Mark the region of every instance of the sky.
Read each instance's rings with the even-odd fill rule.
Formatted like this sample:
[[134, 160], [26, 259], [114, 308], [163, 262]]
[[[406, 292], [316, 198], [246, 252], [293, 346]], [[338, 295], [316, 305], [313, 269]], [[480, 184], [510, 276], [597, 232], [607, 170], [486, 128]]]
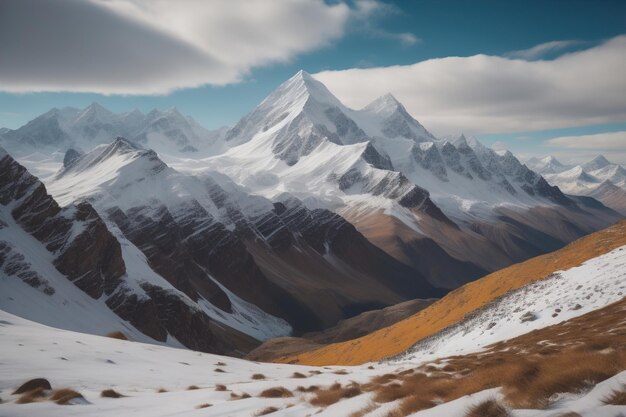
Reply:
[[16, 128], [53, 107], [84, 107], [95, 101], [115, 112], [175, 107], [209, 129], [234, 124], [282, 82], [301, 69], [313, 74], [347, 105], [356, 109], [390, 91], [418, 121], [437, 135], [464, 133], [474, 135], [493, 148], [508, 149], [523, 157], [553, 155], [567, 162], [580, 162], [602, 153], [615, 162], [626, 163], [626, 1], [599, 0], [450, 1], [314, 0], [47, 0], [3, 0], [0, 4], [0, 126]]

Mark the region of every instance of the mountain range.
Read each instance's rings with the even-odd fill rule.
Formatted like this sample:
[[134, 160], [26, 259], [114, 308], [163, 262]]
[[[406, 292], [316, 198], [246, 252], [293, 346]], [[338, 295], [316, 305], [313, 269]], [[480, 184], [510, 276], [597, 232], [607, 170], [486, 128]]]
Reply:
[[2, 176], [0, 183], [0, 220], [2, 309], [42, 323], [97, 335], [119, 330], [136, 340], [241, 356], [268, 338], [321, 331], [367, 310], [387, 307], [407, 300], [438, 297], [489, 272], [559, 248], [577, 238], [614, 223], [623, 216], [592, 197], [567, 195], [509, 152], [496, 152], [470, 137], [435, 138], [392, 95], [385, 95], [358, 111], [344, 106], [324, 85], [302, 70], [284, 83], [232, 127], [210, 132], [175, 110], [115, 114], [94, 103], [84, 109], [53, 109], [19, 128], [0, 132]]
[[626, 216], [626, 169], [621, 165], [610, 162], [603, 155], [599, 155], [587, 162], [577, 165], [567, 165], [560, 162], [553, 156], [549, 156], [542, 159], [532, 158], [526, 162], [528, 166], [545, 177], [548, 182], [557, 186], [566, 193], [593, 197], [600, 201], [607, 206]]

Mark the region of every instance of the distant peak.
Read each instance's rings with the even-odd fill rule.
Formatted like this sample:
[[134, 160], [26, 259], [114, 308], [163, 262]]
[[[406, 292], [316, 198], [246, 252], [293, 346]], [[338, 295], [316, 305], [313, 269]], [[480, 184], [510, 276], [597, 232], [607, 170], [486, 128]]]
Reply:
[[390, 93], [387, 93], [377, 98], [365, 107], [364, 110], [369, 111], [380, 114], [386, 114], [390, 115], [397, 111], [401, 111], [405, 112], [404, 106]]
[[557, 158], [552, 155], [548, 155], [550, 156], [545, 157], [540, 161], [545, 164], [550, 164], [560, 166], [562, 166], [561, 162], [557, 160]]
[[592, 171], [603, 168], [612, 164], [602, 155], [598, 155], [590, 161], [582, 165], [587, 170]]
[[112, 150], [122, 150], [126, 151], [137, 150], [143, 149], [136, 144], [123, 137], [117, 137], [109, 146], [108, 148]]
[[309, 73], [302, 69], [301, 69], [291, 78], [294, 79], [298, 79], [309, 80], [314, 78]]

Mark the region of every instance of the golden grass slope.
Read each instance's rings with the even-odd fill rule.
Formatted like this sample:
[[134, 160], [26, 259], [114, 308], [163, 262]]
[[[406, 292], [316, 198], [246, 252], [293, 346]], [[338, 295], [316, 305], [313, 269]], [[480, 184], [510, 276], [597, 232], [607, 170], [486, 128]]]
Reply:
[[435, 333], [461, 320], [465, 315], [510, 291], [544, 278], [557, 271], [571, 268], [626, 244], [626, 221], [622, 221], [610, 227], [577, 240], [557, 251], [530, 259], [495, 272], [455, 290], [427, 308], [408, 318], [393, 325], [356, 339], [328, 345], [318, 349], [289, 357], [276, 358], [275, 362], [295, 363], [311, 365], [355, 365], [377, 360], [403, 352], [418, 341]]

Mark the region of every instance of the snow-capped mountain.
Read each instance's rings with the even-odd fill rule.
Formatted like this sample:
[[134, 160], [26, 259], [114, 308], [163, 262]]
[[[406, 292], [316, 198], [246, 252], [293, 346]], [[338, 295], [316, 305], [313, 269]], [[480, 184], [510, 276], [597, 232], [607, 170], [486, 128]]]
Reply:
[[583, 164], [572, 166], [563, 165], [560, 171], [545, 172], [546, 179], [552, 184], [557, 186], [566, 193], [574, 195], [588, 196], [593, 197], [600, 201], [608, 207], [622, 214], [626, 214], [626, 169], [622, 166], [618, 164], [612, 163], [602, 155], [598, 155], [597, 157]]
[[[288, 195], [309, 211], [321, 209], [336, 213], [355, 226], [365, 237], [401, 262], [417, 270], [436, 287], [452, 288], [490, 271], [561, 246], [579, 236], [610, 224], [618, 218], [617, 214], [587, 200], [568, 198], [509, 152], [497, 152], [484, 146], [476, 139], [463, 136], [436, 139], [391, 95], [382, 96], [359, 111], [346, 107], [321, 83], [302, 70], [281, 85], [252, 111], [231, 128], [209, 134], [174, 110], [144, 114], [135, 111], [118, 116], [95, 104], [81, 111], [73, 109], [54, 110], [3, 136], [3, 142], [12, 145], [22, 143], [19, 139], [56, 144], [54, 150], [72, 151], [36, 157], [15, 153], [19, 160], [44, 180], [64, 204], [79, 198], [93, 198], [106, 185], [124, 183], [118, 178], [135, 174], [103, 163], [98, 165], [103, 172], [65, 167], [67, 174], [55, 174], [64, 160], [69, 166], [79, 155], [113, 139], [104, 140], [104, 136], [127, 132], [127, 140], [148, 149], [154, 148], [160, 161], [176, 171], [186, 184], [211, 177], [231, 199], [254, 211], [258, 201], [264, 201], [261, 212], [268, 213]], [[176, 202], [179, 196], [162, 190], [157, 183], [150, 189], [138, 186], [126, 197], [149, 208], [164, 193]], [[228, 229], [240, 220], [224, 217], [212, 204], [202, 208]], [[206, 199], [195, 190], [192, 206]], [[37, 128], [47, 121], [58, 128]], [[552, 166], [560, 165], [554, 158], [544, 161]], [[102, 177], [110, 181], [93, 182]]]
[[572, 167], [561, 163], [556, 157], [550, 155], [541, 159], [533, 157], [529, 159], [526, 163], [529, 168], [541, 174], [550, 174], [559, 173], [567, 170]]
[[[67, 329], [100, 335], [120, 330], [128, 337], [137, 340], [181, 346], [203, 351], [240, 354], [258, 344], [257, 340], [290, 332], [291, 328], [285, 321], [268, 314], [214, 284], [212, 289], [207, 278], [202, 290], [169, 282], [150, 265], [145, 255], [125, 237], [116, 225], [105, 219], [86, 201], [67, 204], [62, 207], [48, 194], [45, 186], [2, 149], [0, 164], [3, 174], [0, 180], [0, 243], [2, 254], [0, 258], [2, 296], [0, 303], [2, 309], [47, 324]], [[224, 301], [230, 304], [228, 308], [223, 306]]]
[[[455, 278], [461, 272], [459, 261], [473, 263], [475, 272], [495, 269], [557, 247], [577, 236], [581, 228], [591, 231], [609, 224], [619, 217], [614, 213], [591, 214], [597, 207], [578, 207], [582, 203], [571, 200], [508, 152], [500, 153], [485, 147], [474, 138], [458, 137], [438, 140], [410, 115], [396, 99], [389, 95], [383, 96], [361, 110], [348, 109], [321, 83], [302, 70], [280, 86], [224, 135], [226, 152], [192, 162], [171, 158], [166, 161], [177, 169], [192, 173], [215, 169], [252, 193], [272, 199], [284, 192], [291, 193], [310, 207], [322, 207], [339, 213], [375, 243], [402, 261], [419, 269], [440, 284], [451, 288], [462, 282]], [[451, 261], [444, 272], [425, 271], [435, 252]], [[540, 230], [550, 236], [540, 238], [532, 230]]]
[[62, 154], [68, 149], [72, 148], [85, 152], [100, 144], [109, 143], [112, 138], [122, 136], [162, 153], [188, 155], [206, 149], [223, 134], [223, 130], [210, 131], [202, 127], [189, 117], [183, 116], [174, 108], [163, 111], [155, 110], [145, 114], [138, 110], [117, 114], [110, 111], [97, 103], [93, 103], [82, 110], [73, 108], [53, 109], [15, 130], [9, 130], [0, 134], [0, 144], [15, 155], [26, 155], [34, 152], [47, 153], [58, 152]]
[[[66, 165], [53, 177], [46, 180], [49, 191], [63, 206], [79, 201], [89, 201], [112, 229], [117, 230], [143, 253], [152, 269], [175, 287], [195, 300], [199, 298], [228, 314], [233, 313], [239, 299], [265, 312], [288, 321], [296, 332], [319, 330], [361, 311], [368, 306], [386, 306], [408, 298], [441, 295], [443, 291], [434, 289], [419, 272], [399, 262], [373, 245], [341, 217], [325, 209], [309, 209], [296, 198], [284, 193], [273, 200], [251, 195], [223, 175], [207, 172], [200, 175], [183, 174], [166, 165], [154, 151], [143, 149], [121, 137], [110, 144], [102, 145], [83, 155], [69, 151]], [[243, 318], [235, 328], [253, 336], [259, 336]]]

